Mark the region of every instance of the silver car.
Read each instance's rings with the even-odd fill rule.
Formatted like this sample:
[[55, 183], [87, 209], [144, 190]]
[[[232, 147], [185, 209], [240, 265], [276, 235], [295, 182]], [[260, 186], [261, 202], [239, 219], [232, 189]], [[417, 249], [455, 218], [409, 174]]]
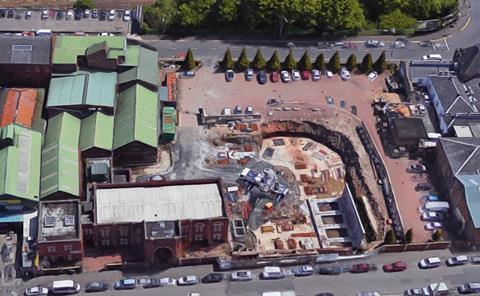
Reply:
[[232, 272], [231, 277], [231, 281], [249, 281], [253, 279], [253, 276], [251, 272], [249, 271], [242, 270], [240, 271], [236, 271]]

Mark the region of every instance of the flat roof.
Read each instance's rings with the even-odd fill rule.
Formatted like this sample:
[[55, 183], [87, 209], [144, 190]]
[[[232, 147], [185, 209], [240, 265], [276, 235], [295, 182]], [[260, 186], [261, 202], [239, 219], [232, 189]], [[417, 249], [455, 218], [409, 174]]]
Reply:
[[77, 200], [64, 200], [62, 201], [46, 201], [40, 203], [39, 212], [39, 232], [38, 241], [40, 242], [64, 240], [79, 239], [79, 205]]
[[52, 62], [54, 64], [77, 64], [77, 56], [82, 56], [86, 54], [86, 50], [93, 45], [100, 43], [105, 42], [109, 51], [116, 50], [124, 51], [126, 47], [126, 37], [122, 36], [56, 36], [55, 38]]
[[31, 36], [4, 36], [0, 36], [0, 52], [2, 53], [0, 56], [0, 64], [22, 64], [45, 65], [50, 65], [51, 45], [51, 37]]
[[223, 211], [221, 194], [217, 183], [202, 184], [170, 185], [154, 187], [144, 187], [140, 186], [136, 187], [114, 188], [97, 188], [95, 194], [95, 219], [97, 224], [104, 224], [128, 222], [140, 222], [167, 221], [189, 219], [203, 219], [223, 216]]

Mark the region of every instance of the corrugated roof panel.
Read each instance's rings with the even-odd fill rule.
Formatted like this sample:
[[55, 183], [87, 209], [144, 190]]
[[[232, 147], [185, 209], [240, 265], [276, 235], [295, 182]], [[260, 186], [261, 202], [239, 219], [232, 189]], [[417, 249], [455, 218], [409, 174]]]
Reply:
[[81, 55], [85, 55], [87, 48], [95, 44], [100, 43], [104, 41], [107, 43], [107, 47], [111, 50], [121, 49], [123, 50], [126, 46], [126, 37], [122, 36], [57, 36], [55, 40], [55, 46], [53, 52], [53, 64], [77, 64], [77, 56]]
[[37, 100], [37, 89], [20, 89], [21, 92], [17, 108], [17, 114], [15, 119], [15, 123], [19, 124], [26, 127], [31, 128], [32, 126], [33, 119], [35, 115], [36, 106]]
[[138, 45], [128, 45], [125, 54], [125, 62], [121, 65], [126, 66], [138, 66], [139, 54], [140, 50], [140, 46]]
[[1, 128], [2, 127], [8, 125], [14, 122], [17, 110], [18, 101], [20, 96], [19, 92], [15, 90], [9, 89], [6, 96], [5, 105], [3, 106], [2, 115], [0, 123]]
[[84, 90], [87, 77], [85, 73], [80, 75], [73, 75], [69, 76], [52, 78], [50, 82], [50, 85], [47, 102], [47, 107], [57, 106], [76, 105], [81, 105], [83, 102]]
[[79, 147], [81, 151], [83, 151], [90, 148], [95, 147], [111, 151], [113, 143], [113, 133], [114, 117], [106, 115], [100, 112], [96, 112], [91, 115], [83, 119], [81, 124], [80, 141]]
[[115, 103], [117, 82], [117, 72], [95, 72], [89, 74], [87, 92], [86, 97], [85, 104], [89, 105], [98, 106], [103, 106], [114, 107]]

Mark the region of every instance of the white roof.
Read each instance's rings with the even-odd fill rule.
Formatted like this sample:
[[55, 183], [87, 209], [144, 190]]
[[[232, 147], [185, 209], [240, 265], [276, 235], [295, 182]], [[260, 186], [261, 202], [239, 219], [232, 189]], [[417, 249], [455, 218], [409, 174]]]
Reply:
[[223, 216], [222, 205], [222, 201], [219, 190], [216, 183], [209, 184], [179, 185], [174, 185], [158, 187], [144, 187], [101, 189], [96, 189], [96, 198], [95, 202], [96, 212], [96, 220], [98, 224], [104, 224], [124, 222], [132, 222], [168, 220], [197, 219], [203, 219]]

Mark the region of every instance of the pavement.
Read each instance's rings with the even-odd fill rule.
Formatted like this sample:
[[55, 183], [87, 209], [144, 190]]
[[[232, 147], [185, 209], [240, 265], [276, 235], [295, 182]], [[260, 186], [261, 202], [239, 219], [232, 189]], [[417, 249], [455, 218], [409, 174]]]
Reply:
[[[416, 265], [418, 261], [427, 257], [438, 256], [444, 261], [453, 255], [448, 250], [437, 250], [433, 251], [394, 253], [387, 253], [379, 254], [367, 260], [346, 261], [339, 264], [348, 269], [352, 264], [363, 263], [377, 264], [378, 270], [363, 274], [355, 274], [345, 273], [338, 276], [313, 275], [309, 277], [299, 278], [288, 278], [281, 280], [259, 280], [260, 270], [253, 270], [254, 280], [250, 282], [238, 283], [227, 281], [214, 284], [200, 284], [188, 287], [168, 287], [149, 289], [138, 288], [131, 291], [115, 291], [111, 289], [106, 292], [92, 295], [155, 295], [184, 296], [191, 292], [199, 292], [203, 295], [212, 296], [255, 296], [267, 291], [294, 290], [297, 295], [312, 296], [317, 293], [329, 291], [338, 296], [351, 296], [360, 291], [377, 291], [384, 295], [403, 295], [403, 291], [409, 288], [424, 287], [433, 282], [445, 281], [452, 291], [458, 286], [467, 282], [478, 281], [480, 274], [479, 266], [469, 265], [454, 267], [446, 267], [444, 263], [440, 268], [428, 270], [420, 270]], [[174, 268], [159, 272], [149, 272], [123, 273], [119, 271], [112, 271], [97, 273], [91, 273], [85, 272], [81, 274], [54, 276], [45, 276], [33, 279], [27, 282], [17, 281], [16, 285], [7, 287], [21, 294], [24, 288], [40, 284], [46, 286], [50, 285], [53, 280], [72, 279], [78, 282], [82, 286], [91, 281], [105, 281], [111, 284], [122, 277], [130, 277], [139, 278], [147, 276], [154, 277], [171, 277], [176, 278], [187, 275], [195, 275], [201, 277], [213, 271], [212, 266], [201, 265]], [[381, 265], [399, 260], [406, 262], [408, 267], [406, 271], [398, 273], [384, 273], [381, 269]], [[0, 295], [5, 295], [6, 287], [0, 287]], [[86, 295], [82, 291], [79, 295]]]

